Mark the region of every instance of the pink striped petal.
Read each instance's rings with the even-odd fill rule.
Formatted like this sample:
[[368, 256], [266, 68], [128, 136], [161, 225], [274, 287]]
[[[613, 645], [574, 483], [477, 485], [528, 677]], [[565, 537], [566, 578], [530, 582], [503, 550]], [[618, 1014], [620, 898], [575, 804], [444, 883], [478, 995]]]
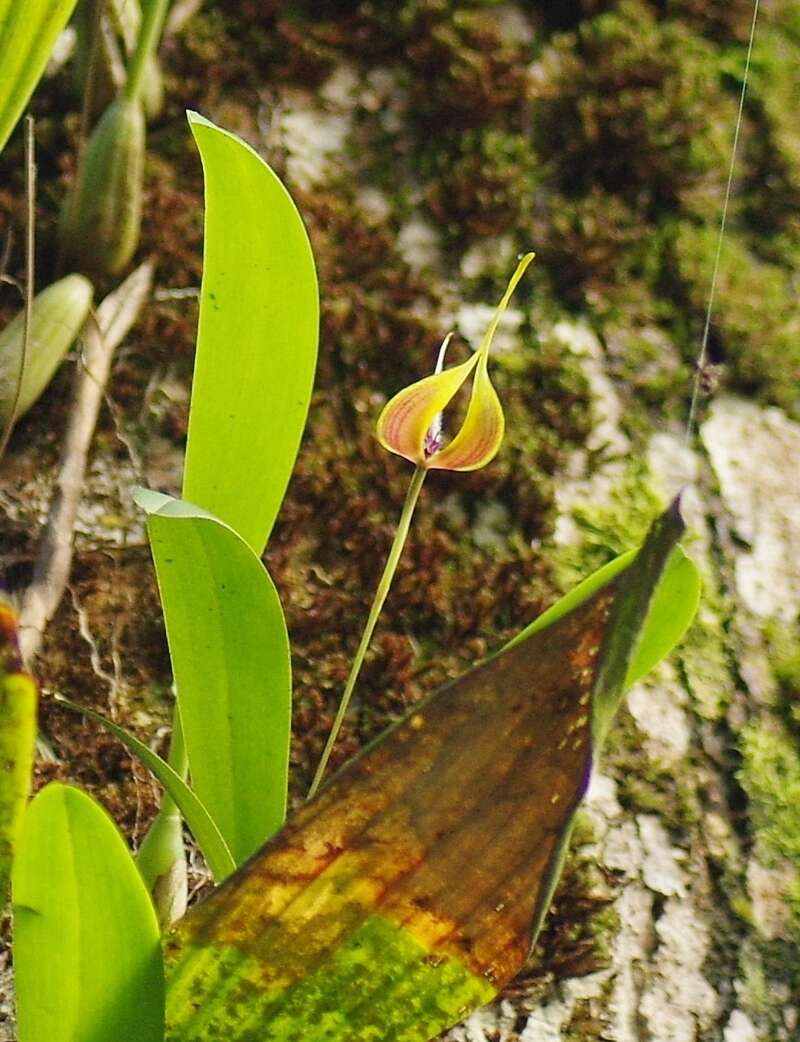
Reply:
[[485, 354], [481, 358], [475, 374], [471, 397], [464, 422], [457, 434], [447, 446], [432, 456], [426, 463], [430, 468], [457, 471], [469, 471], [481, 468], [491, 461], [499, 449], [503, 439], [505, 426], [503, 411], [498, 396], [488, 376]]
[[465, 363], [427, 377], [403, 389], [386, 404], [377, 422], [377, 437], [383, 447], [421, 466], [429, 465], [425, 450], [426, 436], [437, 415], [443, 411], [472, 372], [480, 357], [475, 352]]

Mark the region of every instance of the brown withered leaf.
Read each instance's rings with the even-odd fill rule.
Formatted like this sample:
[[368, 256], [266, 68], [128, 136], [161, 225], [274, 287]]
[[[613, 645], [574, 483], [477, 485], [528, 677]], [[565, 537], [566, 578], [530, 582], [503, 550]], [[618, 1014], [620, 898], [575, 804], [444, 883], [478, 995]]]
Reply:
[[639, 555], [624, 572], [556, 622], [436, 693], [346, 767], [254, 857], [184, 919], [167, 942], [167, 1038], [172, 1042], [325, 1042], [424, 1042], [491, 998], [519, 971], [535, 938], [559, 874], [575, 810], [588, 784], [593, 755], [621, 698], [624, 680], [654, 588], [684, 527], [675, 503], [654, 525]]

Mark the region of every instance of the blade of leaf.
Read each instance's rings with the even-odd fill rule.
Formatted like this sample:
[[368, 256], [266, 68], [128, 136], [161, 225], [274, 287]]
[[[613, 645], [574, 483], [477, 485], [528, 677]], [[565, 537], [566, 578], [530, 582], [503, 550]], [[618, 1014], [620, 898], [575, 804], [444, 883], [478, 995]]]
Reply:
[[219, 882], [232, 873], [236, 865], [222, 835], [205, 807], [192, 790], [167, 762], [145, 744], [118, 725], [98, 712], [60, 697], [59, 703], [72, 710], [93, 719], [120, 740], [151, 772], [163, 787], [179, 809], [187, 825], [191, 831], [215, 880]]
[[9, 605], [0, 600], [0, 763], [2, 767], [0, 774], [0, 906], [4, 905], [7, 898], [12, 864], [23, 815], [30, 791], [35, 747], [38, 691], [33, 678], [23, 671], [18, 649], [16, 620]]
[[262, 563], [246, 543], [227, 525], [193, 505], [148, 493], [137, 493], [137, 502], [149, 512], [148, 527], [163, 608], [193, 786], [199, 798], [218, 825], [238, 865], [282, 825], [285, 817], [291, 714], [291, 683], [289, 641], [278, 593]]
[[688, 630], [697, 612], [702, 592], [702, 583], [699, 571], [694, 561], [678, 546], [673, 551], [668, 560], [660, 581], [652, 598], [637, 647], [628, 669], [624, 685], [626, 690], [641, 679], [678, 645]]
[[308, 409], [316, 361], [319, 315], [317, 282], [310, 245], [300, 217], [288, 193], [274, 173], [248, 145], [194, 113], [188, 117], [202, 159], [206, 189], [205, 246], [198, 337], [186, 455], [183, 498], [206, 509], [236, 530], [258, 555], [264, 550], [292, 470]]
[[632, 565], [567, 614], [435, 694], [345, 768], [263, 850], [185, 918], [165, 947], [168, 971], [167, 1039], [172, 1042], [302, 1039], [308, 1042], [360, 1042], [377, 1038], [424, 1042], [496, 995], [524, 963], [549, 899], [574, 813], [588, 783], [592, 760], [595, 698], [605, 712], [621, 688], [651, 596], [681, 526], [657, 524]]
[[[685, 530], [678, 497], [653, 523], [643, 544], [638, 551], [633, 565], [624, 572], [621, 582], [621, 595], [615, 599], [611, 621], [592, 695], [592, 733], [596, 747], [600, 747], [624, 695], [627, 680], [635, 663], [637, 653], [642, 645], [642, 630], [655, 593], [671, 554]], [[691, 599], [692, 615], [697, 606], [697, 591], [689, 585], [683, 588]]]
[[65, 26], [75, 6], [76, 0], [0, 0], [0, 100], [0, 153], [5, 145], [43, 72], [57, 36]]
[[13, 877], [14, 923], [14, 958], [19, 1040], [28, 1042], [163, 1042], [164, 984], [159, 932], [151, 902], [123, 839], [111, 819], [89, 796], [74, 788], [54, 782], [36, 796], [25, 815]]
[[[668, 638], [677, 631], [668, 621], [659, 633], [658, 622], [669, 606], [663, 603], [658, 607], [650, 635], [644, 640], [648, 619], [653, 619], [653, 608], [668, 571], [685, 529], [678, 496], [652, 524], [645, 540], [630, 563], [625, 562], [617, 577], [594, 595], [599, 598], [612, 584], [620, 589], [609, 607], [609, 620], [591, 689], [591, 743], [596, 754], [600, 751], [614, 716], [636, 671], [645, 665], [645, 673], [654, 663], [650, 658], [660, 647], [665, 655], [672, 647]], [[537, 936], [556, 889], [566, 858], [575, 818], [565, 824], [541, 887], [538, 908], [533, 920], [533, 938]], [[681, 635], [692, 619], [699, 600], [699, 577], [695, 571], [681, 567], [671, 593], [688, 598], [686, 603], [676, 601], [670, 606], [676, 617], [685, 620], [685, 626], [677, 629]], [[613, 567], [618, 562], [611, 562], [602, 572]], [[550, 630], [544, 629], [539, 632], [546, 637]]]
[[[680, 642], [696, 613], [701, 593], [701, 581], [697, 567], [680, 546], [676, 546], [670, 556], [652, 598], [640, 639], [625, 681], [626, 689], [642, 678]], [[587, 599], [600, 588], [629, 566], [639, 552], [635, 549], [622, 554], [585, 579], [544, 612], [505, 645], [504, 650], [512, 647], [550, 625]]]

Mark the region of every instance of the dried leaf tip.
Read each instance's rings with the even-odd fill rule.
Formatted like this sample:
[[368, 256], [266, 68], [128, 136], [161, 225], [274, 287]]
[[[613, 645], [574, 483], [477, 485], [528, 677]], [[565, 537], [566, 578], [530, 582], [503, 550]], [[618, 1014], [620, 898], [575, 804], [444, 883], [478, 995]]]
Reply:
[[[488, 356], [497, 327], [515, 289], [534, 256], [531, 251], [521, 258], [477, 351], [466, 361], [451, 368], [439, 371], [403, 389], [386, 404], [377, 422], [377, 436], [383, 447], [426, 469], [469, 471], [485, 466], [494, 458], [502, 442], [505, 423], [501, 404], [488, 375]], [[474, 370], [471, 394], [463, 424], [448, 444], [443, 446], [441, 436], [441, 419], [443, 412]], [[440, 361], [450, 339], [448, 335], [440, 350]]]

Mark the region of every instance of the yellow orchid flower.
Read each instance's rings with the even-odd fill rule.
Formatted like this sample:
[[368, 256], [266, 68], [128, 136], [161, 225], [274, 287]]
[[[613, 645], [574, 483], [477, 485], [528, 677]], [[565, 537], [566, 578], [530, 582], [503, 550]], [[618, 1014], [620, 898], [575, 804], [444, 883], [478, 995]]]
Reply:
[[[504, 433], [504, 416], [500, 402], [488, 375], [488, 357], [495, 331], [513, 293], [534, 255], [531, 251], [520, 260], [477, 351], [465, 362], [444, 371], [439, 371], [403, 389], [388, 402], [382, 411], [377, 424], [377, 436], [383, 447], [425, 469], [441, 469], [470, 472], [491, 462], [499, 449]], [[446, 446], [440, 447], [440, 415], [474, 370], [475, 374], [470, 399], [463, 425]], [[440, 363], [448, 342], [449, 336], [441, 348]]]
[[[505, 430], [502, 408], [487, 373], [488, 355], [497, 326], [514, 290], [535, 254], [529, 252], [520, 260], [477, 351], [465, 362], [450, 369], [443, 369], [445, 354], [452, 334], [448, 335], [441, 346], [434, 374], [402, 390], [387, 403], [378, 421], [377, 434], [383, 447], [416, 463], [392, 544], [344, 690], [338, 709], [309, 791], [309, 798], [315, 794], [322, 780], [348, 708], [370, 641], [393, 580], [423, 483], [429, 469], [474, 470], [488, 463], [498, 451]], [[442, 412], [474, 370], [475, 377], [465, 419], [460, 429], [446, 446], [441, 445]]]

